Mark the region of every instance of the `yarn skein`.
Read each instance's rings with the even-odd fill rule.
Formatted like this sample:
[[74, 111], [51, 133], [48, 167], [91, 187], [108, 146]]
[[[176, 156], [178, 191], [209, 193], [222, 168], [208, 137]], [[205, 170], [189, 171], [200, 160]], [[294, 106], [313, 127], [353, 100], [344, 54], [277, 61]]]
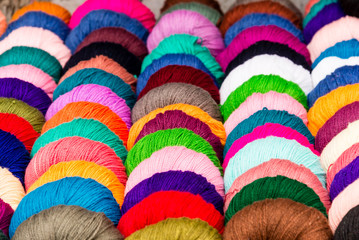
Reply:
[[10, 172], [8, 168], [4, 168], [0, 167], [0, 199], [9, 204], [13, 210], [17, 210], [16, 209], [22, 199], [25, 195], [24, 186], [23, 188], [22, 182]]

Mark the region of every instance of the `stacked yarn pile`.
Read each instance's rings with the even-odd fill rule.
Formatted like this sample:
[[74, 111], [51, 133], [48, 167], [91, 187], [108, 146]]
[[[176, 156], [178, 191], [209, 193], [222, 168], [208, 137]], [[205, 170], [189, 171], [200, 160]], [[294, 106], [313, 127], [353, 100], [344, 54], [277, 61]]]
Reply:
[[359, 129], [359, 97], [357, 89], [359, 88], [359, 60], [358, 56], [359, 42], [358, 30], [359, 25], [358, 2], [345, 0], [338, 1], [321, 0], [307, 6], [307, 15], [304, 21], [307, 31], [312, 38], [308, 38], [308, 46], [313, 64], [312, 77], [314, 88], [308, 95], [308, 102], [310, 109], [308, 113], [308, 127], [312, 134], [316, 137], [315, 148], [321, 155], [320, 161], [327, 174], [327, 188], [329, 192], [332, 204], [328, 214], [330, 227], [334, 233], [334, 239], [358, 239], [359, 233], [357, 229], [358, 223], [358, 202], [359, 171], [358, 153], [359, 141], [358, 137]]
[[224, 207], [226, 228], [224, 234], [224, 239], [331, 239], [332, 235], [327, 219], [327, 211], [331, 205], [326, 186], [325, 173], [320, 165], [319, 154], [314, 148], [314, 138], [307, 127], [307, 101], [306, 94], [312, 90], [312, 83], [310, 73], [310, 56], [305, 44], [305, 39], [301, 31], [301, 14], [290, 1], [249, 1], [239, 1], [224, 15], [220, 28], [225, 40], [226, 49], [216, 57], [225, 72], [226, 77], [220, 89], [221, 97], [221, 107], [227, 139], [223, 155], [224, 181], [226, 194]]
[[224, 195], [222, 160], [223, 147], [226, 139], [225, 132], [219, 107], [219, 88], [225, 75], [215, 58], [224, 48], [224, 43], [220, 32], [216, 26], [221, 15], [219, 5], [215, 0], [203, 1], [181, 1], [167, 0], [162, 9], [162, 15], [147, 40], [149, 55], [145, 57], [137, 84], [137, 101], [132, 111], [133, 125], [129, 133], [128, 144], [129, 153], [125, 164], [128, 178], [119, 229], [127, 239], [151, 239], [155, 240], [168, 239], [185, 239], [220, 240], [224, 229], [223, 199]]
[[25, 170], [30, 160], [30, 153], [33, 147], [35, 140], [39, 137], [42, 127], [45, 122], [45, 115], [52, 101], [54, 91], [60, 78], [62, 67], [71, 56], [70, 51], [63, 42], [70, 31], [66, 24], [70, 18], [69, 12], [61, 7], [50, 3], [33, 3], [25, 9], [20, 10], [15, 13], [8, 26], [4, 16], [0, 15], [0, 31], [1, 35], [0, 42], [0, 145], [1, 152], [0, 171], [0, 224], [1, 234], [8, 235], [11, 217], [25, 194], [24, 185]]
[[[57, 60], [61, 63], [58, 75], [63, 65], [63, 76], [56, 75], [58, 86], [53, 93], [53, 102], [46, 113], [46, 122], [42, 128], [41, 135], [34, 144], [31, 153], [32, 158], [26, 170], [25, 183], [27, 194], [20, 203], [12, 218], [10, 228], [10, 236], [15, 239], [123, 239], [122, 235], [116, 228], [120, 219], [127, 177], [124, 165], [128, 154], [126, 147], [131, 126], [131, 109], [134, 105], [136, 98], [135, 92], [136, 76], [140, 73], [141, 63], [147, 52], [145, 42], [155, 23], [154, 14], [138, 0], [119, 1], [103, 0], [87, 0], [73, 14], [67, 25], [72, 29], [68, 36], [61, 31], [69, 54], [67, 59], [63, 58]], [[33, 16], [33, 22], [49, 23], [46, 19], [42, 19], [38, 16]], [[65, 52], [53, 44], [48, 44], [53, 51]], [[42, 36], [42, 39], [49, 41], [49, 37]], [[44, 60], [50, 67], [54, 64]]]

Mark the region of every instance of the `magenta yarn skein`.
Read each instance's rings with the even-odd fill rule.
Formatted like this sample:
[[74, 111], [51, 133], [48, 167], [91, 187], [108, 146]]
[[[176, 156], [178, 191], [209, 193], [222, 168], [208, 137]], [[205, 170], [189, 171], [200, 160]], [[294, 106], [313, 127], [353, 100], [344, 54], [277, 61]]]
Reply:
[[1, 198], [0, 200], [0, 228], [3, 232], [4, 234], [8, 235], [9, 233], [9, 228], [12, 216], [13, 216], [14, 212], [14, 211], [9, 204], [5, 203]]
[[229, 63], [240, 53], [252, 45], [260, 41], [268, 41], [287, 45], [289, 47], [305, 57], [306, 61], [311, 65], [310, 55], [306, 46], [306, 45], [293, 35], [287, 31], [278, 27], [274, 26], [256, 26], [247, 29], [243, 31], [235, 37], [229, 46], [221, 53], [216, 58], [219, 63], [224, 71], [225, 71]]
[[223, 39], [221, 34], [219, 30], [210, 20], [199, 13], [193, 11], [185, 10], [177, 10], [175, 11], [164, 15], [156, 25], [147, 40], [147, 47], [150, 52], [157, 47], [160, 42], [167, 37], [176, 34], [187, 34], [195, 36], [200, 37], [202, 45], [208, 48], [213, 56], [217, 56], [225, 47]]
[[75, 102], [89, 102], [98, 103], [104, 106], [108, 107], [124, 121], [129, 129], [130, 129], [132, 125], [131, 118], [131, 110], [127, 105], [125, 100], [119, 97], [107, 87], [95, 84], [88, 84], [84, 85], [81, 85], [66, 93], [62, 95], [53, 102], [49, 108], [45, 116], [46, 120], [50, 119], [59, 111], [64, 108], [67, 104]]
[[262, 139], [267, 137], [272, 136], [283, 138], [291, 140], [295, 140], [303, 146], [309, 148], [315, 155], [319, 156], [320, 154], [315, 150], [313, 145], [309, 141], [306, 137], [295, 130], [289, 127], [284, 126], [279, 124], [271, 123], [266, 123], [265, 125], [256, 127], [252, 132], [236, 140], [231, 146], [225, 157], [223, 164], [223, 169], [225, 170], [230, 160], [238, 151], [244, 147], [249, 143], [258, 139]]

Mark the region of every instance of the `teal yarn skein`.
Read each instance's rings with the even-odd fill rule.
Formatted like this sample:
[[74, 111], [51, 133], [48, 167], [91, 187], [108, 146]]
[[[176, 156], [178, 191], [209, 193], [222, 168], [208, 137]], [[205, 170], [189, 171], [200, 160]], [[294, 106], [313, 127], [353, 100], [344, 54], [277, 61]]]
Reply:
[[64, 123], [49, 130], [40, 136], [35, 142], [32, 149], [30, 157], [33, 157], [39, 150], [41, 148], [52, 142], [54, 142], [63, 138], [76, 136], [89, 139], [94, 141], [101, 142], [113, 149], [116, 154], [120, 159], [125, 160], [127, 156], [127, 151], [126, 146], [123, 145], [123, 141], [105, 125], [97, 120], [91, 119], [84, 119], [78, 118], [68, 122]]
[[272, 159], [286, 159], [298, 165], [302, 165], [309, 169], [318, 177], [324, 188], [326, 188], [326, 174], [320, 163], [319, 157], [312, 152], [309, 148], [303, 146], [295, 140], [289, 140], [284, 138], [272, 137], [268, 137], [264, 139], [259, 139], [247, 144], [247, 145], [240, 150], [230, 159], [224, 175], [225, 188], [227, 192], [237, 178], [248, 170]]
[[20, 47], [14, 47], [0, 55], [0, 67], [6, 66], [14, 64], [17, 65], [24, 64], [28, 64], [40, 69], [49, 75], [54, 79], [57, 84], [61, 76], [62, 68], [61, 64], [59, 62], [56, 58], [52, 56], [48, 53], [40, 49], [31, 47], [26, 47], [22, 46]]
[[201, 38], [185, 34], [176, 34], [162, 40], [156, 48], [147, 56], [145, 58], [142, 65], [141, 73], [155, 60], [160, 58], [168, 54], [191, 54], [199, 58], [209, 71], [214, 75], [219, 86], [222, 84], [224, 78], [224, 74], [221, 67], [216, 60], [211, 54], [209, 50], [205, 47], [201, 45]]
[[100, 69], [94, 68], [83, 69], [78, 71], [74, 74], [67, 78], [55, 89], [53, 97], [54, 101], [60, 96], [64, 94], [81, 85], [88, 84], [95, 84], [107, 87], [109, 88], [121, 98], [125, 100], [127, 105], [132, 109], [135, 103], [136, 99], [135, 93], [132, 90], [130, 85], [126, 83], [120, 78], [117, 76]]
[[15, 212], [11, 221], [9, 232], [11, 237], [13, 236], [18, 226], [27, 219], [33, 215], [39, 213], [43, 210], [59, 205], [74, 205], [79, 206], [91, 211], [98, 212], [103, 212], [112, 221], [114, 225], [117, 225], [121, 217], [120, 207], [113, 196], [111, 191], [101, 184], [92, 179], [85, 179], [78, 177], [70, 177], [46, 184], [29, 193], [23, 198]]

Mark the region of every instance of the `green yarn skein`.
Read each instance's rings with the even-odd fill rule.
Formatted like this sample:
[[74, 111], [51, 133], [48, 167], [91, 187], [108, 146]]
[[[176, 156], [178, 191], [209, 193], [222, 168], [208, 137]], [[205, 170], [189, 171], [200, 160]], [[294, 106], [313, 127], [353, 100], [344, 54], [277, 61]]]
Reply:
[[276, 75], [258, 75], [252, 77], [231, 93], [225, 102], [221, 107], [221, 111], [225, 122], [228, 119], [232, 112], [236, 110], [248, 97], [255, 93], [266, 93], [271, 91], [275, 91], [279, 93], [283, 93], [287, 94], [291, 96], [299, 102], [308, 110], [307, 102], [307, 98], [305, 94], [298, 84], [286, 80]]
[[170, 146], [183, 146], [189, 149], [191, 149], [199, 153], [202, 153], [208, 156], [208, 157], [220, 171], [223, 176], [223, 169], [217, 156], [211, 145], [205, 140], [201, 137], [188, 129], [180, 128], [173, 129], [161, 130], [154, 133], [148, 135], [139, 140], [129, 152], [125, 165], [126, 169], [128, 175], [144, 160], [150, 157], [152, 154], [161, 149]]
[[317, 209], [321, 212], [327, 217], [326, 209], [318, 196], [313, 189], [309, 188], [307, 185], [292, 179], [282, 176], [277, 176], [275, 177], [267, 177], [259, 179], [246, 186], [238, 193], [234, 197], [231, 202], [225, 215], [225, 222], [228, 223], [231, 218], [238, 212], [245, 207], [254, 203], [255, 202], [267, 199], [287, 198], [292, 200], [306, 205]]
[[157, 47], [147, 56], [145, 58], [143, 62], [141, 72], [143, 72], [154, 60], [158, 59], [167, 54], [191, 54], [195, 56], [201, 60], [201, 61], [207, 68], [215, 77], [218, 84], [221, 85], [224, 78], [224, 74], [221, 67], [216, 60], [211, 54], [209, 50], [205, 47], [201, 45], [201, 38], [185, 34], [175, 34], [168, 37], [161, 41]]

